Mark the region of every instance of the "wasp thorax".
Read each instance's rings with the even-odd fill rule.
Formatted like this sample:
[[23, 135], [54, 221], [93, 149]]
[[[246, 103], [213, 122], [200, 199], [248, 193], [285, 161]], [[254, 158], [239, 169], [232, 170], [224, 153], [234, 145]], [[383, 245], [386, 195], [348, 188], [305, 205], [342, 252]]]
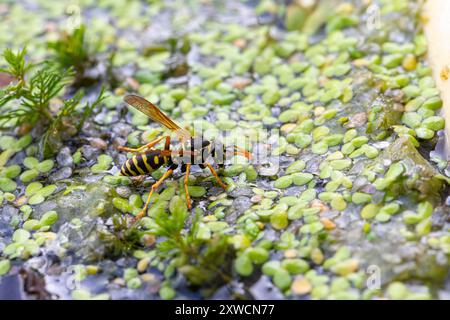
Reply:
[[211, 155], [212, 145], [210, 141], [202, 139], [202, 137], [195, 137], [187, 141], [183, 146], [182, 150], [175, 156], [173, 156], [173, 162], [177, 164], [193, 164], [197, 165], [204, 164]]

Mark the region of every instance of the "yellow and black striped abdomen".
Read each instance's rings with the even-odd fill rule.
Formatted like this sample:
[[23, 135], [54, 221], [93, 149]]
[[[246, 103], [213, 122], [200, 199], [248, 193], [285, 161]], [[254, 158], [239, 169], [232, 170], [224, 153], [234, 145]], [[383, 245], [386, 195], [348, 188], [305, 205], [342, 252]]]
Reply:
[[136, 155], [130, 158], [122, 165], [121, 170], [121, 174], [125, 176], [136, 176], [143, 175], [151, 173], [156, 170], [164, 164], [165, 164], [167, 158], [166, 158], [159, 154], [153, 153], [149, 153], [143, 154]]

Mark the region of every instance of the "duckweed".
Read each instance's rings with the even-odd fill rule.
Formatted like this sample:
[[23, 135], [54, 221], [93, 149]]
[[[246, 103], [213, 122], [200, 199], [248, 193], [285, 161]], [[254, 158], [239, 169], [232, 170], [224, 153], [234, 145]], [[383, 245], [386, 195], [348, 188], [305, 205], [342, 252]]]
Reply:
[[265, 249], [260, 247], [256, 247], [254, 248], [250, 248], [246, 250], [247, 255], [253, 263], [257, 264], [261, 264], [265, 262], [269, 259], [269, 254], [268, 250]]
[[[193, 4], [162, 2], [148, 10], [142, 3], [131, 3], [125, 20], [122, 0], [102, 8], [107, 20], [96, 19], [89, 0], [80, 7], [89, 17], [80, 48], [90, 60], [77, 67], [78, 57], [72, 55], [66, 67], [84, 70], [62, 87], [64, 94], [52, 98], [48, 108], [51, 116], [30, 129], [26, 123], [15, 128], [11, 120], [0, 136], [0, 198], [6, 230], [0, 230], [0, 276], [17, 271], [24, 261], [34, 256], [56, 254], [68, 267], [55, 263], [61, 278], [72, 275], [82, 288], [66, 294], [69, 299], [107, 299], [119, 296], [170, 299], [213, 295], [231, 280], [246, 283], [246, 294], [254, 294], [260, 271], [287, 297], [311, 299], [392, 299], [441, 298], [441, 290], [424, 290], [443, 286], [434, 262], [450, 252], [450, 241], [441, 216], [447, 210], [442, 192], [448, 169], [435, 144], [441, 142], [445, 121], [438, 113], [443, 104], [425, 57], [427, 45], [420, 26], [418, 7], [405, 0], [399, 5], [381, 1], [379, 13], [383, 23], [381, 33], [391, 35], [388, 41], [368, 35], [366, 7], [358, 3], [337, 3], [337, 15], [323, 15], [325, 3], [306, 9], [296, 3], [285, 5], [270, 0], [233, 12], [231, 21], [226, 10], [207, 3], [209, 14], [197, 21]], [[211, 177], [192, 168], [188, 189], [194, 201], [191, 212], [185, 207], [183, 179], [177, 170], [153, 195], [148, 214], [139, 224], [129, 226], [127, 215], [140, 212], [151, 184], [165, 172], [162, 167], [144, 181], [119, 175], [120, 166], [129, 154], [115, 150], [118, 145], [137, 147], [167, 132], [135, 109], [123, 106], [122, 97], [128, 92], [136, 92], [153, 102], [183, 127], [196, 132], [198, 123], [206, 129], [205, 138], [215, 141], [220, 132], [240, 139], [245, 135], [254, 140], [268, 129], [277, 134], [251, 147], [255, 155], [266, 150], [270, 157], [247, 164], [228, 164], [219, 173], [230, 187], [224, 192]], [[2, 41], [16, 52], [24, 38], [29, 49], [25, 61], [59, 60], [66, 54], [46, 45], [47, 38], [62, 44], [60, 51], [75, 43], [70, 32], [59, 40], [59, 29], [27, 28], [27, 38], [18, 26], [23, 19], [24, 4], [20, 1], [6, 6], [10, 34]], [[87, 93], [97, 90], [90, 82], [116, 89], [87, 114], [62, 114], [68, 100], [77, 89]], [[388, 245], [392, 252], [382, 255], [381, 274], [390, 273], [380, 290], [366, 289], [368, 255]], [[169, 15], [181, 8], [187, 13], [172, 21], [161, 21], [169, 39], [140, 41], [147, 23], [164, 11]], [[47, 21], [60, 25], [59, 10], [31, 10], [30, 25], [38, 26]], [[182, 38], [171, 33], [185, 18], [192, 22]], [[410, 273], [403, 266], [421, 273], [426, 265], [427, 273], [411, 282]], [[243, 18], [262, 22], [250, 25], [239, 23]], [[7, 109], [22, 103], [18, 100], [1, 107]], [[107, 54], [110, 46], [115, 48], [114, 59]], [[129, 32], [136, 34], [136, 41], [128, 41]], [[102, 289], [109, 293], [92, 294]], [[400, 257], [401, 265], [391, 257]], [[51, 125], [44, 137], [39, 136]], [[75, 113], [83, 106], [76, 104]]]
[[204, 187], [198, 186], [188, 186], [188, 188], [190, 196], [195, 198], [197, 197], [201, 197], [205, 195], [206, 193], [206, 189]]
[[421, 124], [424, 128], [436, 131], [440, 130], [444, 128], [445, 122], [443, 118], [441, 117], [436, 116], [432, 116], [427, 118]]
[[372, 195], [366, 193], [358, 192], [357, 192], [352, 195], [352, 202], [356, 204], [361, 204], [369, 202], [372, 200]]
[[292, 174], [292, 180], [294, 184], [300, 186], [304, 185], [308, 183], [313, 179], [313, 175], [309, 173], [294, 173], [296, 174]]
[[268, 276], [274, 276], [275, 272], [281, 267], [281, 263], [280, 261], [272, 260], [273, 261], [269, 261], [263, 264], [262, 269], [261, 269], [264, 274]]
[[176, 295], [176, 291], [172, 288], [168, 286], [164, 286], [160, 288], [159, 294], [161, 298], [161, 299], [166, 300], [172, 300]]
[[134, 207], [125, 199], [118, 197], [116, 197], [112, 199], [112, 202], [114, 206], [115, 207], [119, 210], [124, 213], [130, 213], [133, 211]]
[[5, 192], [7, 192], [14, 191], [17, 187], [17, 183], [11, 179], [3, 177], [0, 177], [0, 189]]
[[385, 205], [381, 208], [379, 213], [381, 213], [391, 215], [395, 214], [399, 211], [400, 207], [401, 206], [397, 203], [390, 203]]
[[342, 170], [350, 167], [352, 163], [352, 161], [347, 159], [343, 159], [341, 160], [334, 160], [330, 162], [330, 165], [333, 169], [338, 170]]
[[408, 294], [408, 290], [406, 286], [403, 283], [399, 282], [393, 282], [388, 286], [387, 290], [387, 294], [390, 299], [395, 300], [401, 300], [406, 298]]
[[236, 272], [242, 276], [248, 276], [252, 274], [253, 272], [253, 267], [251, 259], [246, 255], [243, 254], [236, 259], [235, 262], [234, 267], [235, 265]]
[[22, 173], [19, 178], [23, 183], [27, 183], [31, 181], [36, 178], [39, 174], [39, 171], [36, 169], [29, 169], [31, 170], [27, 170]]
[[37, 230], [41, 228], [41, 225], [39, 220], [33, 219], [32, 219], [25, 221], [23, 224], [23, 228], [28, 231]]
[[322, 223], [320, 222], [313, 222], [309, 224], [307, 224], [305, 225], [300, 228], [300, 232], [306, 234], [315, 234], [323, 230], [324, 227]]
[[380, 222], [386, 222], [390, 220], [391, 218], [391, 217], [388, 213], [382, 212], [378, 212], [380, 213], [376, 214], [375, 219]]
[[280, 268], [275, 270], [273, 277], [273, 281], [274, 283], [279, 289], [284, 290], [290, 287], [291, 283], [292, 283], [292, 279], [288, 271], [282, 268]]
[[430, 233], [432, 226], [432, 222], [430, 218], [428, 218], [421, 221], [416, 225], [415, 229], [416, 233], [420, 236], [424, 236]]
[[277, 179], [274, 183], [274, 187], [276, 188], [283, 189], [288, 188], [291, 184], [292, 186], [293, 180], [292, 176], [288, 175], [289, 176], [284, 176]]
[[20, 174], [21, 170], [20, 166], [16, 165], [11, 165], [13, 166], [6, 167], [1, 169], [0, 173], [0, 177], [4, 177], [7, 178], [12, 179], [16, 177]]
[[106, 155], [102, 154], [104, 155], [100, 155], [97, 159], [97, 163], [91, 167], [92, 172], [97, 173], [104, 171], [108, 169], [113, 160], [110, 156]]
[[27, 186], [25, 190], [25, 194], [28, 196], [31, 196], [35, 194], [41, 189], [43, 188], [43, 187], [42, 183], [38, 182], [32, 182]]
[[45, 197], [41, 194], [36, 194], [32, 196], [31, 196], [28, 202], [31, 205], [36, 205], [41, 203], [45, 201]]
[[410, 211], [405, 211], [403, 214], [403, 222], [404, 220], [405, 224], [411, 225], [409, 224], [416, 224], [422, 220], [423, 218], [422, 216], [414, 212]]
[[295, 145], [299, 147], [300, 148], [304, 148], [310, 145], [313, 139], [310, 135], [303, 133], [299, 133], [295, 134]]
[[0, 276], [6, 275], [9, 271], [11, 267], [11, 265], [10, 260], [5, 259], [1, 259], [3, 260], [0, 260]]
[[442, 107], [442, 101], [440, 97], [432, 97], [430, 98], [424, 102], [422, 106], [425, 108], [433, 110], [436, 110]]
[[302, 274], [309, 270], [309, 266], [307, 262], [305, 260], [301, 259], [285, 259], [281, 262], [281, 266], [288, 271], [291, 275]]
[[238, 175], [244, 171], [245, 169], [245, 167], [243, 165], [239, 164], [234, 164], [236, 165], [231, 165], [228, 167], [224, 169], [224, 175], [228, 177], [233, 177]]
[[355, 138], [351, 140], [351, 144], [355, 147], [357, 148], [362, 146], [368, 142], [370, 140], [367, 137], [363, 136], [358, 136], [360, 137], [355, 137]]
[[270, 219], [271, 224], [273, 228], [277, 230], [281, 230], [287, 227], [289, 222], [288, 221], [288, 213], [285, 211], [281, 210], [279, 211], [275, 211], [275, 212], [271, 214]]
[[311, 151], [315, 154], [321, 155], [325, 154], [328, 150], [328, 145], [324, 142], [317, 142], [319, 143], [314, 143], [311, 148]]
[[54, 224], [58, 219], [58, 215], [56, 211], [49, 211], [45, 213], [44, 214], [39, 221], [39, 224], [43, 226], [50, 226]]
[[35, 167], [38, 171], [42, 173], [46, 173], [48, 172], [52, 169], [54, 165], [54, 161], [51, 159], [47, 159], [49, 160], [45, 160], [42, 162], [38, 163]]
[[418, 113], [414, 112], [405, 112], [402, 118], [402, 122], [408, 126], [412, 128], [415, 128], [421, 125], [422, 118]]
[[368, 205], [364, 206], [360, 213], [362, 218], [367, 220], [371, 219], [375, 217], [379, 211], [379, 206], [375, 204], [366, 204]]

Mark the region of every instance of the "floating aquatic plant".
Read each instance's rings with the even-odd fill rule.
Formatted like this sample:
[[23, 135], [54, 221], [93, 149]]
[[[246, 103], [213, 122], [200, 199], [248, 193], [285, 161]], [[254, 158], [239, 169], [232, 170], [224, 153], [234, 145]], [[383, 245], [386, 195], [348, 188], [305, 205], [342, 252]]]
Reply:
[[211, 230], [202, 222], [200, 212], [195, 213], [188, 231], [184, 228], [189, 215], [186, 205], [180, 197], [174, 197], [170, 203], [170, 214], [166, 213], [163, 209], [155, 212], [148, 222], [144, 222], [150, 233], [162, 238], [164, 240], [157, 243], [155, 252], [157, 256], [168, 261], [171, 266], [186, 276], [191, 284], [197, 285], [208, 283], [213, 287], [222, 282], [230, 280], [230, 266], [227, 265], [226, 258], [232, 254], [228, 236], [218, 233], [212, 234]]
[[49, 127], [41, 138], [41, 153], [44, 158], [54, 154], [62, 146], [63, 142], [74, 136], [78, 132], [82, 129], [83, 125], [93, 111], [93, 109], [100, 105], [102, 101], [106, 98], [105, 90], [103, 87], [99, 94], [93, 102], [88, 102], [83, 105], [82, 106], [81, 101], [84, 95], [82, 91], [77, 92], [73, 97], [64, 101], [62, 106], [58, 112], [54, 117]]
[[[8, 73], [17, 80], [10, 83], [8, 87], [4, 88], [0, 100], [0, 108], [4, 109], [0, 115], [0, 126], [19, 126], [23, 124], [27, 124], [29, 128], [40, 120], [51, 122], [55, 119], [50, 109], [50, 101], [59, 95], [66, 85], [70, 82], [71, 76], [71, 71], [69, 70], [62, 72], [49, 62], [45, 62], [39, 65], [32, 65], [27, 63], [25, 56], [27, 50], [23, 49], [14, 54], [10, 49], [6, 49], [3, 54], [8, 65], [4, 71]], [[29, 74], [32, 68], [38, 69], [31, 74]]]

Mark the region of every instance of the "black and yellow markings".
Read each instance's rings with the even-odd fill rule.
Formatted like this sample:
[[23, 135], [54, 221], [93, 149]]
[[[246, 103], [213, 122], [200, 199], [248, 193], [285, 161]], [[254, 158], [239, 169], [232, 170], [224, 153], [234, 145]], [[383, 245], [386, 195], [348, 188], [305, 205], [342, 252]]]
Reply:
[[142, 175], [144, 175], [146, 173], [145, 168], [145, 166], [143, 170], [140, 166], [140, 165], [144, 164], [143, 163], [139, 163], [138, 158], [138, 157], [141, 158], [141, 156], [134, 156], [136, 157], [132, 157], [131, 159], [135, 168], [136, 168], [136, 172], [137, 171]]
[[122, 169], [121, 171], [125, 173], [126, 176], [135, 176], [140, 175], [134, 170], [133, 169], [134, 165], [132, 162], [132, 158], [131, 158], [127, 160], [122, 167]]
[[158, 155], [151, 154], [149, 155], [141, 154], [143, 155], [138, 155], [134, 156], [127, 160], [121, 168], [121, 174], [127, 176], [135, 176], [144, 175], [152, 172], [160, 167], [165, 163], [169, 161], [170, 157], [165, 157]]
[[152, 166], [148, 163], [148, 159], [146, 155], [142, 155], [141, 158], [142, 156], [142, 161], [145, 167], [149, 173], [153, 171], [154, 170]]

